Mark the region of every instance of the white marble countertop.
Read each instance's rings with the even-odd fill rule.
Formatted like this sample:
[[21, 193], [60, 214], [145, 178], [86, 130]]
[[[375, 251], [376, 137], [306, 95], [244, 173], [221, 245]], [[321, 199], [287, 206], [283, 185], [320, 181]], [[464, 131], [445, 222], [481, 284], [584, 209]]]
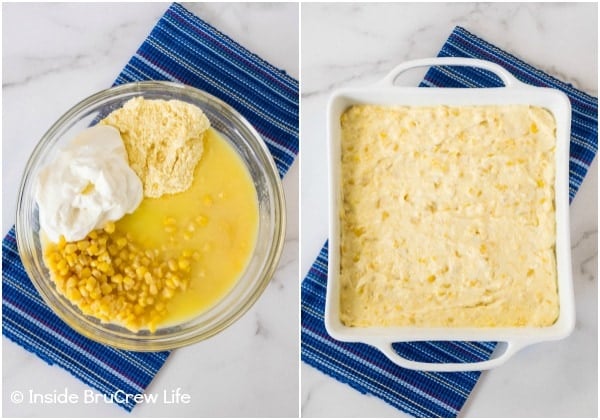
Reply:
[[[301, 132], [301, 278], [305, 276], [327, 237], [327, 212], [325, 104], [332, 89], [342, 86], [369, 84], [381, 78], [398, 63], [411, 59], [435, 56], [454, 27], [458, 25], [590, 94], [597, 96], [597, 4], [470, 3], [388, 4], [325, 4], [305, 3], [301, 12], [302, 30], [301, 45], [302, 67]], [[504, 365], [483, 375], [460, 415], [466, 417], [596, 417], [598, 396], [597, 275], [597, 163], [596, 159], [571, 207], [571, 230], [574, 283], [577, 309], [577, 325], [572, 335], [563, 341], [535, 345], [520, 352]], [[302, 363], [301, 413], [303, 417], [397, 417], [403, 414], [377, 398], [362, 394]], [[401, 78], [405, 85], [416, 85], [424, 74], [425, 70]]]
[[[84, 404], [13, 404], [10, 399], [11, 391], [46, 393], [67, 391], [83, 398], [86, 386], [61, 368], [52, 366], [3, 337], [2, 344], [3, 417], [226, 417], [296, 417], [298, 413], [299, 378], [298, 307], [298, 166], [296, 162], [284, 179], [287, 207], [288, 228], [284, 254], [274, 279], [254, 307], [229, 329], [204, 342], [174, 351], [149, 387], [146, 393], [182, 392], [190, 395], [190, 404], [139, 404], [130, 414], [112, 403]], [[2, 119], [3, 175], [2, 186], [3, 236], [14, 223], [18, 184], [26, 161], [36, 143], [55, 120], [78, 101], [99, 90], [109, 87], [170, 3], [26, 4], [3, 4], [3, 112]], [[298, 4], [265, 4], [197, 3], [184, 6], [247, 48], [295, 78], [299, 77], [298, 52]]]

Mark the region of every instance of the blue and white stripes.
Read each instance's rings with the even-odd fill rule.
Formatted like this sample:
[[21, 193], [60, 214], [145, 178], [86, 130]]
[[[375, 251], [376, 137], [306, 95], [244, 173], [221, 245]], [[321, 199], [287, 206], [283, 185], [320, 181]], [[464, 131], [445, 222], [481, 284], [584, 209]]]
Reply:
[[[298, 82], [245, 49], [189, 12], [179, 4], [173, 3], [166, 12], [115, 81], [115, 85], [133, 81], [152, 80], [167, 80], [187, 84], [206, 91], [228, 103], [248, 119], [262, 136], [270, 149], [282, 178], [294, 160], [299, 149], [298, 128]], [[2, 245], [3, 298], [2, 309], [3, 335], [37, 355], [48, 363], [60, 366], [110, 399], [116, 393], [138, 394], [144, 391], [166, 360], [169, 352], [144, 353], [124, 351], [102, 345], [81, 336], [60, 320], [42, 300], [24, 270], [17, 250], [14, 226], [4, 239]], [[116, 398], [112, 400], [128, 411], [133, 409], [135, 403], [133, 399]]]
[[[327, 262], [328, 246], [327, 241], [302, 284], [301, 293], [301, 352], [302, 360], [329, 375], [361, 392], [377, 396], [400, 410], [417, 417], [456, 417], [470, 394], [479, 377], [479, 372], [436, 373], [405, 370], [395, 365], [376, 349], [364, 344], [338, 342], [327, 334], [323, 319], [327, 278]], [[534, 68], [461, 28], [456, 27], [438, 55], [480, 58], [498, 63], [523, 82], [538, 86], [553, 87], [561, 90], [569, 96], [572, 106], [572, 118], [570, 158], [570, 199], [574, 197], [597, 151], [597, 130], [598, 124], [597, 99], [590, 96]], [[395, 350], [405, 358], [428, 362], [470, 362], [490, 359], [496, 343], [484, 342], [412, 342], [394, 344]], [[427, 87], [487, 87], [502, 86], [501, 79], [486, 70], [468, 67], [431, 67], [420, 86]]]

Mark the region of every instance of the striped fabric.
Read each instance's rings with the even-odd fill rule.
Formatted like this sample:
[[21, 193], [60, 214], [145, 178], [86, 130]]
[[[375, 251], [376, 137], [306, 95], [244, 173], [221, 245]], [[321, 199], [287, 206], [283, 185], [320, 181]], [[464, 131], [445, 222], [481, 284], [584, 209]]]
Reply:
[[[303, 361], [362, 393], [371, 394], [414, 417], [456, 417], [459, 413], [480, 375], [480, 372], [461, 372], [445, 373], [412, 371], [398, 367], [373, 347], [363, 344], [338, 342], [327, 334], [323, 321], [327, 278], [327, 262], [328, 246], [327, 241], [301, 286], [301, 356]], [[570, 179], [570, 198], [574, 197], [597, 151], [597, 99], [590, 96], [538, 70], [459, 27], [456, 27], [438, 55], [480, 58], [495, 62], [503, 66], [519, 79], [529, 84], [556, 88], [563, 91], [569, 96], [572, 106], [572, 123]], [[427, 362], [470, 362], [490, 359], [496, 343], [486, 342], [412, 342], [394, 344], [395, 350], [405, 358]], [[420, 86], [427, 87], [486, 87], [501, 86], [501, 81], [494, 75], [484, 70], [464, 67], [431, 67]]]
[[[247, 118], [262, 135], [272, 154], [282, 177], [293, 162], [298, 150], [298, 111], [299, 89], [298, 82], [270, 65], [192, 14], [179, 4], [174, 3], [168, 9], [116, 80], [115, 84], [146, 80], [166, 80], [183, 83], [202, 89], [227, 102]], [[60, 320], [44, 303], [25, 272], [18, 254], [14, 226], [3, 240], [2, 247], [3, 300], [2, 307], [3, 335], [37, 355], [48, 363], [62, 367], [91, 387], [106, 395], [108, 399], [118, 391], [130, 394], [142, 393], [165, 362], [169, 352], [146, 353], [123, 351], [96, 343], [76, 333]], [[130, 399], [115, 398], [114, 402], [128, 411], [133, 409], [135, 402]]]

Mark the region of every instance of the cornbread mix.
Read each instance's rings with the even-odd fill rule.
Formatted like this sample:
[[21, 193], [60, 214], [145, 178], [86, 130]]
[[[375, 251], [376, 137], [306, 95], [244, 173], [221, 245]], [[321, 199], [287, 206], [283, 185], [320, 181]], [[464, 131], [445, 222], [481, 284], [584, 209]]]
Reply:
[[559, 314], [555, 249], [554, 157], [556, 141], [555, 122], [551, 113], [540, 107], [522, 105], [468, 106], [400, 106], [352, 105], [341, 116], [341, 164], [342, 200], [340, 212], [340, 319], [345, 326], [491, 327], [548, 326], [555, 322]]
[[179, 100], [148, 100], [141, 97], [137, 97], [130, 100], [121, 108], [114, 111], [99, 123], [118, 128], [120, 132], [128, 154], [130, 165], [143, 182], [145, 197], [159, 197], [165, 194], [171, 194], [184, 191], [191, 186], [194, 170], [203, 152], [203, 136], [211, 124], [200, 108]]

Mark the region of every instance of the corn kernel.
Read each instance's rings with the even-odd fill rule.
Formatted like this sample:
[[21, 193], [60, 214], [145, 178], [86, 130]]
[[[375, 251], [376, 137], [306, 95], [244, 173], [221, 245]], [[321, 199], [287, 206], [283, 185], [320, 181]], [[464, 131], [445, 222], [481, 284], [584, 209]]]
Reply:
[[79, 291], [75, 288], [70, 288], [72, 289], [68, 289], [66, 294], [68, 299], [75, 301], [77, 301], [81, 299], [82, 297]]
[[163, 222], [165, 226], [172, 226], [176, 225], [176, 219], [172, 217], [166, 217]]
[[535, 132], [536, 134], [539, 130], [535, 122], [532, 122], [530, 128], [530, 132], [535, 134]]
[[144, 280], [146, 283], [147, 284], [151, 284], [151, 283], [153, 279], [152, 274], [148, 272], [147, 271], [144, 275]]
[[207, 217], [203, 215], [198, 215], [194, 220], [195, 222], [198, 226], [203, 227], [207, 225], [209, 220], [208, 217]]
[[170, 259], [167, 264], [168, 264], [169, 269], [172, 271], [176, 271], [178, 268], [177, 261], [173, 259]]
[[363, 227], [357, 227], [353, 229], [355, 236], [359, 237], [363, 235], [366, 231], [367, 230]]
[[93, 241], [87, 249], [87, 254], [91, 256], [97, 255], [99, 251], [98, 245], [95, 243]]
[[108, 252], [110, 256], [114, 256], [118, 254], [118, 249], [119, 251], [118, 245], [117, 245], [114, 243], [108, 246]]
[[160, 279], [161, 278], [164, 276], [166, 270], [165, 269], [165, 265], [163, 264], [159, 266], [154, 268], [152, 272], [152, 274], [156, 277]]
[[149, 293], [152, 295], [156, 295], [158, 293], [158, 289], [155, 284], [151, 284], [149, 287]]
[[100, 262], [98, 265], [98, 270], [103, 273], [108, 273], [110, 269], [110, 265], [105, 262]]
[[120, 249], [124, 248], [127, 244], [127, 239], [122, 237], [120, 238], [118, 238], [116, 242], [118, 248]]
[[209, 195], [208, 194], [204, 196], [203, 201], [204, 204], [209, 206], [213, 204], [214, 202], [213, 198]]
[[190, 265], [190, 261], [187, 258], [183, 257], [178, 260], [178, 266], [181, 270], [185, 270], [189, 269]]
[[65, 252], [68, 254], [72, 254], [76, 252], [77, 250], [77, 245], [73, 243], [70, 243], [65, 246]]
[[138, 278], [143, 279], [146, 273], [147, 273], [147, 269], [145, 267], [141, 266], [135, 269], [135, 272]]
[[107, 233], [111, 234], [115, 232], [116, 227], [114, 222], [108, 222], [104, 228], [104, 231]]
[[173, 288], [177, 288], [181, 283], [181, 279], [176, 275], [172, 275], [168, 281], [170, 280]]

